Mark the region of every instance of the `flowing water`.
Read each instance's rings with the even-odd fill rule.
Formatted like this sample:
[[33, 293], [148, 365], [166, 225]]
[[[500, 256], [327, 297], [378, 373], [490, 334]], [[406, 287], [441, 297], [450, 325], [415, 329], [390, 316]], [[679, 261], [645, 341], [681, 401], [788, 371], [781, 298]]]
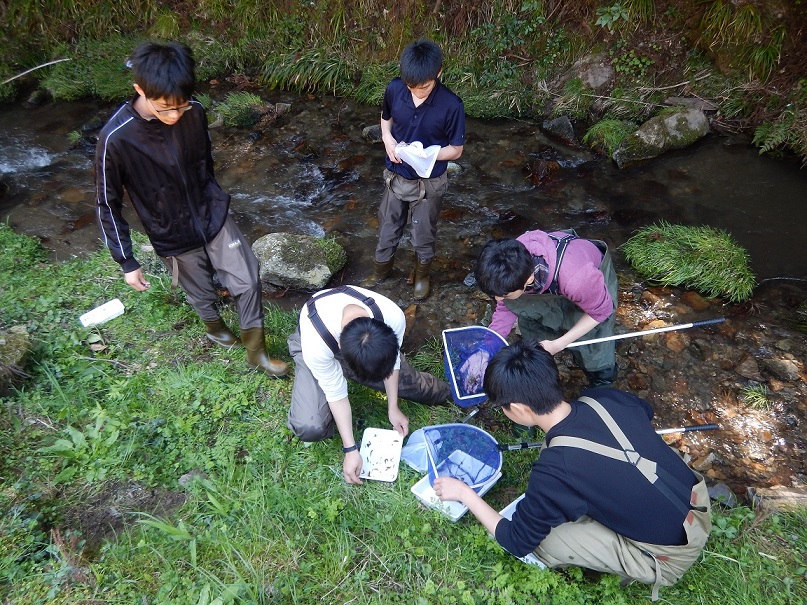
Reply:
[[[675, 323], [726, 315], [729, 327], [667, 339], [622, 341], [618, 349], [622, 371], [618, 384], [652, 400], [661, 419], [675, 426], [701, 420], [720, 422], [722, 430], [711, 435], [690, 433], [680, 444], [701, 460], [709, 457], [713, 480], [726, 480], [736, 492], [749, 484], [804, 484], [804, 427], [807, 422], [804, 336], [789, 329], [788, 320], [807, 296], [807, 222], [802, 218], [807, 199], [807, 173], [796, 164], [758, 155], [744, 138], [712, 134], [693, 146], [621, 172], [613, 163], [582, 148], [554, 143], [542, 133], [537, 122], [517, 120], [484, 121], [468, 119], [466, 148], [452, 177], [441, 217], [433, 296], [415, 305], [405, 279], [412, 266], [412, 250], [406, 236], [398, 253], [393, 278], [378, 288], [417, 318], [407, 337], [406, 348], [412, 350], [447, 327], [484, 323], [490, 301], [464, 282], [482, 245], [492, 236], [516, 236], [528, 229], [575, 228], [581, 236], [607, 240], [622, 278], [618, 332], [641, 329], [654, 319]], [[212, 129], [218, 181], [233, 196], [232, 207], [236, 220], [250, 240], [275, 231], [335, 236], [348, 252], [348, 265], [333, 282], [356, 283], [370, 271], [383, 164], [383, 144], [365, 141], [361, 130], [378, 122], [379, 110], [342, 99], [260, 91], [266, 101], [291, 103], [291, 110], [263, 129]], [[59, 260], [100, 247], [94, 211], [93, 174], [90, 145], [70, 147], [67, 134], [77, 130], [91, 138], [115, 108], [91, 102], [51, 103], [33, 108], [17, 105], [0, 107], [0, 216], [16, 230], [40, 237]], [[749, 307], [724, 307], [714, 301], [699, 311], [681, 303], [682, 290], [644, 288], [631, 273], [618, 248], [635, 229], [662, 219], [668, 222], [710, 226], [726, 230], [750, 253], [754, 272], [762, 283]], [[775, 414], [756, 412], [740, 402], [741, 389], [758, 382], [772, 388]], [[789, 382], [729, 352], [741, 350], [755, 362], [785, 356], [797, 369]], [[273, 301], [286, 308], [299, 308], [308, 293], [277, 292]], [[575, 388], [583, 378], [562, 356], [564, 375]], [[136, 227], [138, 222], [131, 211], [127, 215]]]

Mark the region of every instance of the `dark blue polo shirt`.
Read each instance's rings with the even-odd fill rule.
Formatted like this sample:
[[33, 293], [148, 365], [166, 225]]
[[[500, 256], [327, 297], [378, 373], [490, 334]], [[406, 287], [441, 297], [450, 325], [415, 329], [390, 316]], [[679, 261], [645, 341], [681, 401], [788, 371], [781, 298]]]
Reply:
[[[463, 102], [459, 97], [437, 80], [434, 88], [424, 102], [416, 108], [409, 90], [400, 78], [395, 78], [388, 85], [385, 92], [382, 109], [382, 119], [387, 120], [392, 119], [391, 133], [397, 142], [412, 143], [419, 140], [425, 148], [432, 145], [448, 146], [463, 146], [465, 141], [465, 116]], [[414, 170], [406, 163], [395, 164], [386, 156], [386, 165], [388, 169], [399, 174], [405, 178], [415, 180], [420, 178]], [[447, 169], [448, 161], [437, 161], [431, 173], [432, 178], [442, 175]]]

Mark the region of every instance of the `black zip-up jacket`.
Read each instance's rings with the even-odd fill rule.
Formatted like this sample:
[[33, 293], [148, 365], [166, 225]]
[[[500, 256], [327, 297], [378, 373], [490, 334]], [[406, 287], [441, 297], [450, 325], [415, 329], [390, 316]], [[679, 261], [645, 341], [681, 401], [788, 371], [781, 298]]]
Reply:
[[147, 120], [142, 118], [133, 107], [135, 97], [120, 108], [103, 128], [96, 148], [96, 199], [98, 218], [104, 240], [116, 262], [128, 273], [141, 267], [132, 253], [129, 225], [122, 216], [123, 193], [125, 189], [157, 254], [166, 257], [175, 256], [203, 246], [220, 231], [228, 214], [230, 197], [219, 186], [214, 177], [211, 147], [205, 111], [198, 101], [191, 99], [192, 108], [186, 111], [174, 125], [169, 126], [157, 119]]

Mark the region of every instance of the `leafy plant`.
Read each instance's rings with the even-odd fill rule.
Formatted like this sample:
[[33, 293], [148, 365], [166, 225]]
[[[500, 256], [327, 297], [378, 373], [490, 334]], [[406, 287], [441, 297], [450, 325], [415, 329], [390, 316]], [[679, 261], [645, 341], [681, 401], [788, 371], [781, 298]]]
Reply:
[[354, 62], [336, 50], [315, 48], [317, 49], [294, 50], [282, 56], [269, 58], [264, 64], [260, 76], [261, 82], [271, 88], [281, 88], [300, 91], [328, 92], [334, 94], [347, 94], [354, 86], [358, 70]]
[[658, 224], [648, 226], [639, 230], [621, 246], [627, 259], [639, 274], [650, 281], [664, 285], [678, 285], [695, 289], [709, 296], [721, 296], [733, 302], [743, 301], [750, 297], [755, 285], [755, 279], [750, 269], [748, 252], [736, 243], [728, 233], [714, 228], [676, 225], [662, 221]]
[[802, 158], [803, 164], [807, 166], [807, 79], [802, 79], [798, 82], [792, 101], [786, 104], [781, 113], [775, 118], [762, 123], [755, 131], [753, 141], [759, 148], [760, 153], [770, 153], [774, 151], [789, 148], [797, 152]]
[[629, 21], [629, 12], [626, 6], [617, 1], [615, 4], [598, 8], [596, 12], [598, 17], [594, 24], [606, 28], [611, 33], [620, 21]]

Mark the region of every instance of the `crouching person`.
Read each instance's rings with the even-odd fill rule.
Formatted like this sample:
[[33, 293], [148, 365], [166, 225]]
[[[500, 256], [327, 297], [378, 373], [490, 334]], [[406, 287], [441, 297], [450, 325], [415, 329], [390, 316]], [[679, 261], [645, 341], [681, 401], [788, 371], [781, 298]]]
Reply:
[[393, 429], [403, 437], [409, 433], [409, 421], [399, 408], [398, 397], [429, 405], [445, 403], [452, 395], [447, 383], [427, 373], [414, 370], [400, 351], [406, 325], [403, 311], [391, 300], [374, 292], [357, 287], [343, 286], [334, 289], [324, 290], [313, 296], [302, 309], [298, 328], [288, 339], [289, 351], [295, 363], [295, 376], [287, 425], [302, 441], [317, 441], [334, 436], [334, 426], [341, 439], [344, 453], [343, 474], [348, 483], [360, 484], [362, 461], [353, 432], [352, 411], [348, 397], [347, 378], [387, 394], [388, 416]]
[[435, 480], [434, 488], [440, 499], [462, 501], [505, 549], [519, 558], [532, 552], [550, 569], [573, 565], [622, 576], [627, 583], [633, 579], [653, 586], [652, 597], [657, 600], [659, 587], [675, 584], [698, 557], [711, 530], [709, 497], [703, 477], [692, 470], [655, 432], [650, 422], [654, 413], [647, 402], [631, 394], [608, 388], [589, 389], [575, 402], [564, 401], [557, 368], [551, 355], [536, 342], [521, 341], [496, 353], [485, 372], [484, 390], [493, 405], [501, 406], [506, 417], [523, 426], [536, 426], [546, 433], [545, 445], [531, 472], [524, 498], [519, 502], [511, 521], [502, 517], [464, 483], [444, 476]]

